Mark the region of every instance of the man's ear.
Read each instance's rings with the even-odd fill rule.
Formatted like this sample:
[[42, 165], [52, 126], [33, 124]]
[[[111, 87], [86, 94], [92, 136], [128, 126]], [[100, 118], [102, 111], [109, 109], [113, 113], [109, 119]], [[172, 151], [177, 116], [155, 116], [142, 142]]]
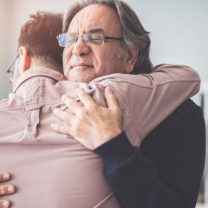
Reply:
[[133, 48], [130, 50], [129, 51], [126, 58], [126, 64], [125, 71], [126, 73], [130, 73], [132, 72], [137, 59], [139, 53], [139, 49], [137, 48]]
[[20, 57], [19, 66], [20, 70], [23, 72], [27, 71], [31, 66], [31, 57], [27, 49], [23, 46], [19, 47], [19, 52], [20, 56], [19, 59]]

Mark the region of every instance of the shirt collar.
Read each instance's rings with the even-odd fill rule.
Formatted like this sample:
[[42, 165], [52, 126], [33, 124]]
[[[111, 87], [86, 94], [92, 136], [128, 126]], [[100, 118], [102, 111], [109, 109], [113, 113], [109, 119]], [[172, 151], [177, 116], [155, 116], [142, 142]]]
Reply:
[[37, 66], [39, 67], [33, 67], [23, 73], [18, 80], [16, 84], [13, 88], [13, 92], [14, 94], [23, 83], [24, 83], [28, 80], [32, 78], [40, 76], [43, 77], [47, 77], [47, 78], [55, 80], [57, 82], [65, 79], [63, 74], [54, 70], [50, 68], [48, 68], [41, 66]]

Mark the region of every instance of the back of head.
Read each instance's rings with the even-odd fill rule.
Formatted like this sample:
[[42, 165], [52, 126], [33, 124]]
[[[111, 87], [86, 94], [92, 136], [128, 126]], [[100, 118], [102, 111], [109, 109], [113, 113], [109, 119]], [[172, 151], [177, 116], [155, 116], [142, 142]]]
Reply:
[[31, 57], [37, 59], [39, 64], [43, 63], [46, 66], [51, 67], [59, 72], [63, 73], [62, 60], [62, 55], [63, 49], [57, 44], [56, 36], [61, 33], [62, 29], [62, 23], [63, 15], [59, 13], [43, 12], [38, 12], [35, 14], [31, 15], [28, 21], [23, 25], [21, 29], [20, 34], [18, 41], [18, 47], [23, 46], [27, 49], [31, 56]]
[[94, 4], [103, 4], [108, 6], [114, 9], [118, 16], [120, 21], [122, 31], [123, 43], [122, 48], [124, 53], [127, 53], [131, 49], [135, 47], [139, 49], [139, 54], [136, 61], [134, 68], [132, 72], [133, 74], [144, 73], [149, 73], [153, 70], [149, 55], [150, 46], [150, 42], [149, 33], [145, 30], [140, 21], [138, 17], [131, 7], [126, 3], [120, 0], [76, 0], [65, 15], [64, 19], [63, 28], [63, 32], [67, 32], [71, 21], [76, 14], [81, 10], [89, 5]]

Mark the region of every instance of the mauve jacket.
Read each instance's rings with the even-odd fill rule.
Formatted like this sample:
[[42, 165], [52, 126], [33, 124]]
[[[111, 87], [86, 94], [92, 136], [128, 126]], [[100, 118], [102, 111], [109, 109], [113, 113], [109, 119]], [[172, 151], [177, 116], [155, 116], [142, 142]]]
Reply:
[[97, 154], [85, 148], [70, 136], [59, 134], [51, 129], [50, 124], [59, 120], [52, 114], [52, 109], [59, 106], [66, 108], [62, 103], [60, 99], [60, 95], [67, 94], [76, 98], [74, 91], [77, 87], [81, 87], [91, 94], [98, 103], [105, 106], [105, 100], [103, 94], [104, 86], [110, 86], [118, 99], [122, 111], [123, 119], [123, 129], [133, 145], [139, 146], [143, 138], [185, 100], [199, 91], [200, 81], [198, 74], [187, 66], [165, 65], [160, 65], [154, 73], [141, 75], [119, 74], [113, 74], [97, 78], [88, 83], [80, 83], [63, 80], [63, 75], [53, 70], [42, 67], [32, 68], [23, 74], [14, 89], [14, 93], [10, 94], [8, 99], [2, 100], [0, 104], [0, 170], [12, 173], [13, 177], [12, 183], [18, 187], [18, 192], [8, 198], [13, 202], [13, 206], [19, 208], [35, 208], [39, 207], [50, 208], [94, 208], [98, 207], [107, 208], [119, 208], [119, 204], [106, 181], [103, 175], [103, 166], [102, 161]]

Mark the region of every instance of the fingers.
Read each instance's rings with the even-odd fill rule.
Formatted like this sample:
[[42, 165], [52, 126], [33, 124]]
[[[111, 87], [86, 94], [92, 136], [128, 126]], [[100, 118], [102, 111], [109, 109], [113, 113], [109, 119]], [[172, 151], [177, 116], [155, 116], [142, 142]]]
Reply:
[[0, 172], [0, 182], [2, 182], [7, 181], [11, 179], [11, 175], [8, 173], [4, 172]]
[[50, 127], [52, 127], [54, 131], [64, 134], [70, 134], [70, 129], [69, 125], [61, 124], [54, 123], [50, 125], [52, 126]]
[[0, 200], [0, 208], [10, 208], [11, 206], [11, 205], [10, 201], [6, 200]]
[[108, 107], [114, 111], [118, 111], [120, 109], [118, 103], [117, 99], [116, 98], [112, 92], [110, 88], [111, 87], [106, 87], [105, 90], [105, 95]]
[[78, 96], [81, 102], [86, 108], [95, 106], [96, 104], [95, 102], [90, 95], [83, 90], [82, 89], [78, 89], [77, 88], [76, 93]]
[[82, 107], [81, 103], [76, 101], [76, 100], [66, 95], [63, 95], [61, 98], [62, 100], [65, 104], [71, 111], [75, 113], [79, 112]]
[[59, 108], [55, 108], [53, 111], [53, 112], [57, 117], [66, 122], [71, 122], [72, 119], [73, 121], [74, 116], [75, 118], [74, 114], [67, 111], [64, 111]]
[[1, 185], [0, 188], [0, 196], [6, 195], [10, 194], [15, 193], [16, 190], [14, 186], [12, 185]]
[[[2, 196], [15, 193], [16, 189], [13, 185], [0, 185], [0, 196]], [[0, 182], [4, 182], [7, 181], [11, 179], [11, 175], [8, 173], [4, 172], [0, 172]], [[0, 200], [0, 208], [10, 208], [11, 206], [11, 202], [7, 200]]]
[[64, 95], [62, 96], [62, 100], [65, 104], [73, 113], [78, 114], [80, 113], [83, 108], [83, 106], [87, 108], [91, 108], [95, 106], [96, 105], [97, 105], [90, 95], [83, 90], [82, 89], [78, 89], [77, 88], [76, 93], [80, 100], [80, 102], [77, 101], [66, 95]]

